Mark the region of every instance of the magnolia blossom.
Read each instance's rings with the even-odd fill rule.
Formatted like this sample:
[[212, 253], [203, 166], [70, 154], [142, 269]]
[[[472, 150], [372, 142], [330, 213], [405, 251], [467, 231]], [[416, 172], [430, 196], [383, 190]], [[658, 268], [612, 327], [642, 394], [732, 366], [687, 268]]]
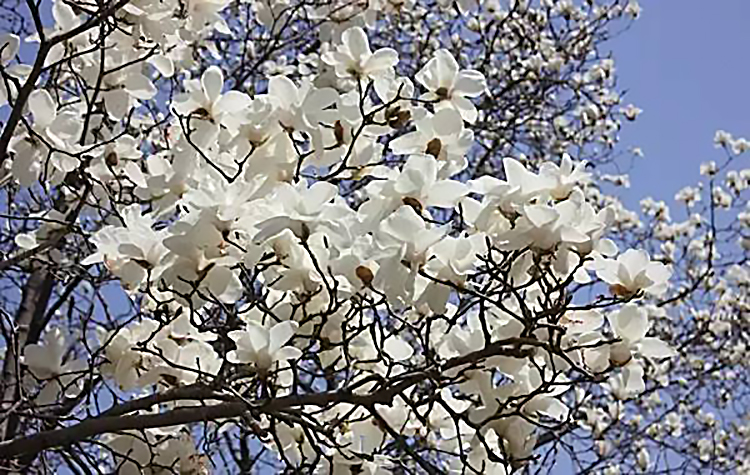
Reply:
[[465, 121], [473, 123], [477, 120], [478, 114], [476, 107], [469, 99], [480, 96], [486, 89], [486, 79], [481, 72], [474, 70], [459, 70], [459, 65], [449, 51], [440, 48], [435, 54], [416, 75], [416, 80], [429, 91], [422, 95], [421, 99], [437, 101], [436, 108], [451, 107], [457, 110]]
[[[3, 329], [9, 356], [4, 369], [5, 389], [2, 459], [25, 470], [105, 471], [132, 474], [243, 472], [257, 464], [292, 473], [506, 473], [541, 469], [570, 437], [589, 437], [601, 470], [654, 469], [657, 442], [676, 443], [681, 433], [713, 469], [731, 469], [713, 454], [740, 448], [744, 434], [723, 421], [732, 393], [708, 413], [695, 410], [701, 400], [664, 393], [716, 381], [735, 381], [747, 350], [741, 328], [746, 303], [750, 170], [728, 170], [750, 142], [717, 132], [716, 143], [733, 159], [702, 166], [711, 187], [689, 187], [678, 195], [694, 215], [674, 222], [666, 203], [644, 199], [641, 218], [603, 190], [602, 183], [629, 184], [627, 175], [606, 175], [600, 164], [615, 147], [623, 121], [634, 119], [641, 109], [623, 106], [614, 63], [598, 49], [608, 23], [639, 12], [635, 2], [514, 1], [509, 2], [382, 0], [305, 5], [289, 0], [234, 2], [223, 0], [135, 0], [114, 6], [52, 1], [51, 14], [31, 15], [35, 37], [0, 36], [0, 106], [7, 101], [5, 200], [2, 266], [7, 286], [25, 288], [18, 296], [8, 291]], [[644, 246], [674, 263], [675, 281], [699, 278], [683, 298], [659, 300], [669, 286], [673, 269], [632, 245], [646, 236]], [[740, 211], [736, 220], [718, 218], [706, 227], [704, 212]], [[33, 64], [19, 48], [22, 40], [39, 42]], [[95, 441], [102, 454], [80, 453]], [[713, 247], [719, 236], [731, 236], [719, 251]], [[75, 327], [76, 339], [59, 328], [62, 323]], [[614, 295], [598, 296], [604, 283]]]
[[668, 281], [672, 273], [669, 267], [661, 263], [650, 261], [647, 253], [641, 250], [629, 249], [615, 259], [600, 259], [596, 266], [597, 275], [609, 285], [612, 292], [617, 295], [630, 296], [642, 291], [657, 296], [662, 295], [667, 289]]
[[[31, 186], [42, 174], [53, 182], [58, 184], [64, 177], [65, 173], [74, 170], [78, 164], [78, 159], [69, 152], [75, 150], [74, 142], [79, 138], [81, 123], [77, 116], [76, 112], [69, 108], [58, 113], [55, 102], [46, 90], [36, 90], [29, 97], [29, 108], [34, 118], [31, 135], [18, 136], [13, 144], [14, 156], [11, 170], [14, 176], [24, 186]], [[45, 167], [44, 161], [47, 153], [52, 153], [51, 160], [52, 167]], [[50, 151], [50, 146], [54, 147], [55, 151]]]
[[29, 369], [34, 378], [42, 383], [42, 388], [35, 400], [39, 405], [47, 405], [56, 402], [60, 395], [68, 397], [75, 397], [81, 389], [82, 374], [88, 366], [85, 359], [69, 359], [65, 361], [67, 352], [72, 342], [70, 337], [59, 328], [53, 328], [44, 335], [41, 343], [28, 345], [24, 348], [22, 361]]
[[228, 353], [227, 357], [230, 362], [238, 364], [253, 364], [258, 371], [264, 373], [272, 368], [275, 362], [298, 359], [302, 356], [301, 350], [292, 346], [284, 346], [294, 335], [300, 325], [293, 321], [286, 321], [275, 324], [269, 329], [251, 322], [245, 330], [231, 331], [229, 335], [238, 347]]
[[342, 44], [334, 51], [325, 53], [321, 58], [328, 64], [335, 67], [336, 73], [340, 78], [350, 78], [361, 80], [392, 77], [394, 75], [393, 68], [398, 62], [398, 53], [391, 48], [382, 48], [373, 53], [370, 48], [369, 42], [365, 31], [359, 27], [353, 27], [342, 33]]
[[187, 92], [180, 96], [173, 105], [176, 112], [182, 115], [191, 115], [198, 119], [196, 130], [193, 134], [193, 140], [199, 147], [206, 147], [217, 138], [222, 123], [228, 126], [237, 126], [237, 122], [233, 120], [233, 115], [249, 105], [249, 99], [245, 94], [235, 91], [222, 92], [224, 81], [223, 73], [219, 67], [211, 66], [202, 75], [200, 81], [194, 80], [186, 81], [185, 85]]

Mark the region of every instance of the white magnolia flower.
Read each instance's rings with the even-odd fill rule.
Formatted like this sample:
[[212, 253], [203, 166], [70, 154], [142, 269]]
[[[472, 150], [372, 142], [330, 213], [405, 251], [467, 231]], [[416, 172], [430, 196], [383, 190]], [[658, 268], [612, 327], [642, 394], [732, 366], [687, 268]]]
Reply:
[[154, 320], [146, 319], [141, 322], [132, 324], [124, 328], [108, 332], [99, 328], [98, 337], [107, 362], [101, 366], [101, 371], [103, 375], [114, 379], [122, 390], [129, 390], [155, 382], [147, 376], [148, 372], [153, 366], [157, 358], [142, 351], [138, 351], [139, 345], [148, 340], [155, 334], [158, 328], [158, 323]]
[[459, 70], [459, 66], [455, 59], [448, 50], [441, 49], [436, 52], [434, 57], [417, 73], [416, 78], [429, 92], [422, 95], [420, 99], [438, 101], [436, 108], [449, 107], [455, 108], [467, 122], [474, 123], [477, 119], [478, 115], [476, 107], [468, 98], [473, 98], [482, 94], [486, 89], [486, 79], [481, 72], [474, 70]]
[[55, 327], [46, 332], [42, 339], [41, 343], [27, 345], [23, 352], [22, 361], [29, 369], [34, 378], [42, 382], [43, 388], [36, 398], [36, 403], [42, 405], [53, 404], [61, 394], [67, 397], [74, 397], [81, 389], [81, 372], [85, 370], [87, 366], [86, 360], [80, 359], [65, 361], [65, 356], [72, 343], [71, 339], [59, 328]]
[[284, 346], [294, 335], [299, 327], [298, 323], [291, 321], [285, 321], [276, 324], [269, 329], [251, 321], [245, 330], [231, 331], [229, 335], [238, 347], [227, 354], [228, 362], [238, 364], [252, 364], [261, 372], [267, 372], [276, 362], [297, 359], [302, 356], [301, 350], [292, 346]]
[[629, 249], [615, 259], [600, 259], [596, 264], [596, 272], [599, 277], [610, 285], [610, 289], [614, 294], [622, 296], [630, 296], [642, 291], [655, 296], [660, 296], [667, 290], [668, 282], [672, 272], [668, 266], [658, 262], [650, 261], [648, 254], [644, 250]]
[[612, 345], [610, 349], [610, 361], [617, 366], [625, 365], [631, 360], [633, 351], [647, 358], [658, 359], [668, 358], [676, 355], [676, 352], [660, 339], [653, 337], [645, 337], [650, 329], [650, 324], [646, 310], [632, 303], [627, 303], [620, 310], [608, 316], [608, 320], [616, 337], [622, 341]]
[[184, 83], [186, 92], [176, 98], [173, 107], [176, 112], [184, 116], [192, 115], [197, 121], [196, 129], [191, 136], [193, 143], [202, 148], [207, 147], [217, 139], [221, 124], [235, 128], [239, 125], [234, 116], [250, 105], [251, 101], [247, 95], [238, 91], [229, 91], [223, 94], [224, 77], [220, 68], [216, 66], [211, 66], [202, 75], [200, 81], [190, 79]]
[[445, 179], [465, 169], [467, 161], [465, 155], [473, 143], [474, 135], [472, 131], [464, 128], [462, 116], [455, 110], [450, 108], [439, 109], [435, 114], [415, 121], [416, 131], [404, 135], [393, 140], [389, 145], [395, 154], [425, 154], [433, 156], [440, 165], [439, 176]]
[[373, 53], [370, 48], [369, 42], [365, 31], [360, 27], [351, 27], [342, 34], [342, 44], [337, 47], [335, 51], [330, 51], [322, 55], [323, 62], [335, 67], [336, 73], [340, 78], [351, 78], [361, 80], [366, 80], [394, 76], [393, 68], [398, 62], [398, 54], [393, 48], [381, 48]]
[[[52, 97], [46, 90], [38, 89], [31, 93], [28, 99], [28, 107], [34, 119], [31, 135], [18, 135], [14, 140], [12, 147], [15, 152], [11, 170], [15, 178], [24, 186], [31, 186], [43, 172], [47, 174], [47, 179], [54, 183], [60, 183], [67, 172], [74, 170], [79, 165], [79, 160], [73, 155], [77, 148], [76, 141], [80, 138], [81, 123], [79, 113], [71, 108], [59, 111]], [[51, 167], [43, 167], [46, 156], [51, 152]], [[54, 147], [55, 151], [50, 150], [49, 146]]]

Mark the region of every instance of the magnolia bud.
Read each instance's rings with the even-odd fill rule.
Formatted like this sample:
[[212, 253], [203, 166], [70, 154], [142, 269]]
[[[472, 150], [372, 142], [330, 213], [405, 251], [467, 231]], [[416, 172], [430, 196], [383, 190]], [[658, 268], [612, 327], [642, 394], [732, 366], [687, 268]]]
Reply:
[[354, 270], [357, 276], [362, 282], [366, 286], [370, 286], [374, 278], [374, 274], [368, 267], [361, 265]]

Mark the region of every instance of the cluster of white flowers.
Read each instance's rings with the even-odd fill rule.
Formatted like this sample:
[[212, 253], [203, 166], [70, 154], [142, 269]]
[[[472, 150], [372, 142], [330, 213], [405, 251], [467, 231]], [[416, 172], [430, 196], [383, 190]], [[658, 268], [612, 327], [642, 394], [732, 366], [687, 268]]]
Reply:
[[[624, 415], [620, 405], [665, 379], [665, 362], [679, 354], [664, 341], [663, 314], [643, 301], [668, 296], [675, 245], [666, 241], [657, 260], [641, 249], [618, 250], [609, 232], [641, 223], [601, 196], [586, 160], [564, 153], [569, 143], [594, 137], [608, 147], [619, 126], [605, 112], [620, 102], [605, 86], [613, 82], [614, 62], [602, 59], [574, 80], [585, 92], [598, 83], [596, 100], [576, 107], [577, 138], [543, 146], [540, 163], [508, 153], [492, 174], [469, 173], [471, 149], [490, 140], [480, 102], [494, 99], [487, 76], [505, 75], [522, 85], [532, 77], [513, 77], [516, 62], [539, 77], [562, 69], [566, 60], [542, 37], [540, 51], [485, 73], [466, 67], [451, 48], [435, 48], [408, 74], [395, 48], [371, 46], [368, 32], [383, 14], [413, 7], [412, 2], [369, 2], [364, 11], [306, 7], [311, 19], [348, 18], [322, 26], [320, 53], [289, 69], [279, 57], [258, 91], [245, 89], [236, 72], [219, 63], [197, 70], [191, 45], [211, 34], [231, 35], [222, 0], [128, 2], [113, 15], [128, 28], [107, 34], [99, 51], [97, 29], [51, 46], [45, 64], [54, 65], [64, 57], [76, 74], [60, 68], [61, 76], [97, 85], [83, 101], [64, 91], [39, 88], [28, 94], [24, 120], [10, 142], [9, 177], [33, 199], [35, 190], [59, 186], [59, 205], [39, 217], [43, 225], [14, 239], [23, 252], [34, 252], [75, 226], [91, 251], [79, 263], [92, 277], [117, 279], [138, 311], [134, 318], [97, 318], [97, 340], [86, 356], [68, 354], [75, 339], [56, 326], [23, 350], [27, 390], [39, 407], [79, 398], [87, 370], [94, 367], [119, 400], [165, 396], [136, 410], [139, 418], [191, 407], [243, 403], [248, 414], [216, 417], [250, 432], [285, 465], [331, 473], [391, 473], [396, 444], [417, 462], [450, 473], [506, 473], [535, 455], [541, 426], [568, 424], [574, 411], [586, 415], [581, 425], [597, 437]], [[208, 462], [195, 446], [189, 427], [119, 431], [101, 438], [112, 454], [108, 461], [122, 473], [204, 473]], [[36, 40], [67, 33], [86, 24], [88, 16], [60, 0], [53, 5], [54, 27]], [[287, 1], [252, 2], [253, 14], [271, 32], [289, 16]], [[730, 208], [748, 184], [746, 171], [729, 176], [726, 191], [712, 188], [710, 202]], [[669, 221], [669, 208], [648, 200], [645, 213], [662, 224], [654, 234], [689, 234]], [[612, 398], [610, 407], [584, 407], [579, 385], [597, 383]], [[542, 20], [527, 1], [516, 0], [508, 8], [488, 8], [492, 18], [515, 22], [517, 12]], [[570, 22], [594, 14], [572, 1], [540, 2]], [[745, 141], [717, 132], [716, 143], [740, 153], [749, 148]], [[19, 37], [1, 38], [3, 66], [17, 55]], [[203, 400], [169, 397], [185, 387], [211, 390]], [[701, 202], [701, 189], [685, 188], [677, 197], [692, 208]], [[636, 446], [634, 461], [642, 471], [653, 465], [648, 448]], [[638, 3], [620, 2], [607, 14], [639, 16]], [[523, 124], [531, 142], [547, 140], [541, 124]], [[681, 418], [671, 412], [665, 422], [671, 431], [682, 431]], [[23, 82], [29, 68], [7, 67], [5, 73]], [[411, 440], [441, 455], [412, 455]], [[459, 1], [456, 16], [478, 8], [478, 2]], [[24, 91], [0, 86], [3, 104]], [[590, 288], [595, 297], [583, 302], [573, 288]], [[620, 113], [634, 121], [641, 110], [631, 104]], [[748, 281], [746, 268], [732, 268], [733, 279]], [[555, 125], [562, 132], [574, 128], [563, 116]], [[716, 164], [702, 167], [707, 176], [716, 174]], [[453, 2], [440, 2], [437, 7], [452, 12]], [[611, 449], [601, 440], [601, 454]]]
[[[137, 166], [139, 152], [129, 138], [115, 139], [101, 162], [92, 162], [87, 171], [103, 185], [93, 194], [104, 199], [111, 181], [123, 175], [136, 184], [135, 194], [152, 203], [148, 209], [137, 203], [121, 208], [90, 238], [97, 250], [81, 264], [102, 264], [151, 310], [166, 302], [179, 317], [166, 324], [146, 318], [98, 336], [106, 362], [100, 371], [124, 390], [192, 384], [218, 375], [225, 357], [227, 364], [252, 367], [247, 377], [275, 378], [276, 397], [291, 390], [290, 375], [281, 379], [279, 370], [311, 358], [318, 341], [320, 362], [335, 371], [346, 370], [346, 360], [354, 361], [360, 393], [374, 388], [370, 375], [404, 371], [429, 346], [445, 361], [458, 361], [493, 343], [511, 340], [553, 344], [546, 330], [536, 329], [527, 313], [543, 313], [542, 295], [561, 298], [565, 286], [549, 289], [539, 273], [563, 283], [569, 277], [586, 284], [594, 275], [608, 284], [615, 298], [664, 293], [671, 271], [642, 251], [630, 250], [614, 258], [617, 248], [604, 237], [613, 218], [610, 209], [595, 210], [581, 190], [590, 182], [583, 163], [564, 155], [561, 164], [545, 163], [537, 174], [510, 157], [504, 160], [504, 179], [487, 175], [465, 183], [451, 177], [464, 170], [473, 132], [465, 127], [478, 119], [471, 99], [485, 92], [485, 77], [477, 71], [461, 70], [448, 50], [438, 50], [417, 75], [418, 86], [395, 73], [397, 53], [386, 48], [372, 52], [364, 29], [355, 26], [343, 32], [341, 44], [322, 57], [349, 89], [344, 92], [275, 75], [269, 79], [267, 93], [252, 97], [239, 91], [225, 91], [222, 69], [212, 65], [198, 80], [187, 79], [172, 105], [174, 123], [168, 143]], [[631, 302], [604, 318], [599, 310], [575, 311], [538, 318], [562, 330], [561, 354], [539, 351], [513, 356], [497, 354], [440, 393], [447, 410], [469, 414], [457, 427], [432, 412], [428, 427], [418, 424], [415, 411], [400, 399], [376, 410], [386, 422], [408, 436], [423, 432], [449, 454], [469, 450], [471, 463], [491, 466], [478, 437], [498, 439], [510, 460], [529, 458], [535, 445], [535, 420], [547, 417], [562, 421], [568, 416], [564, 395], [570, 367], [596, 374], [616, 368], [624, 398], [644, 390], [642, 361], [669, 357], [673, 354], [662, 341], [646, 336], [650, 326], [647, 313]], [[273, 320], [255, 306], [241, 315], [245, 327], [228, 333], [236, 348], [221, 355], [211, 343], [219, 335], [200, 330], [201, 310], [236, 304], [247, 299], [242, 275], [252, 271], [273, 302]], [[337, 432], [338, 445], [354, 444], [336, 456], [357, 460], [380, 449], [389, 435], [362, 406], [344, 416], [355, 422]], [[41, 90], [29, 99], [37, 133], [61, 141], [77, 139], [81, 129], [72, 112], [57, 112], [49, 94]], [[404, 313], [411, 326], [395, 325], [383, 336], [359, 333], [350, 344], [345, 337], [360, 324], [349, 317], [359, 300], [385, 299], [362, 316], [371, 322], [382, 305]], [[454, 300], [465, 290], [478, 296], [501, 285], [524, 289], [523, 296], [506, 294], [492, 310], [461, 315]], [[61, 357], [57, 340], [27, 349], [27, 363], [40, 379], [59, 374]], [[294, 426], [279, 428], [287, 459], [299, 461], [311, 442]], [[156, 93], [146, 76], [135, 73], [124, 78], [123, 101], [148, 99]], [[508, 256], [510, 285], [477, 275], [495, 251]], [[17, 149], [18, 181], [27, 186], [37, 179], [33, 146], [26, 154]], [[381, 138], [414, 120], [416, 130], [390, 143], [392, 153], [404, 159], [385, 163]], [[420, 330], [419, 319], [442, 314], [460, 323]], [[356, 201], [343, 198], [349, 187], [326, 181], [331, 178], [369, 182], [356, 191]], [[79, 166], [62, 157], [52, 163], [62, 174]], [[135, 438], [121, 435], [108, 442], [114, 449]], [[105, 110], [122, 118], [121, 109], [105, 100]], [[44, 348], [50, 357], [46, 367], [36, 360]], [[339, 406], [320, 418], [343, 417]], [[157, 70], [174, 68], [162, 57]], [[502, 374], [510, 383], [497, 384], [495, 373]], [[60, 143], [61, 150], [75, 149], [71, 143]], [[508, 404], [528, 393], [534, 397]], [[461, 216], [457, 227], [450, 216]]]

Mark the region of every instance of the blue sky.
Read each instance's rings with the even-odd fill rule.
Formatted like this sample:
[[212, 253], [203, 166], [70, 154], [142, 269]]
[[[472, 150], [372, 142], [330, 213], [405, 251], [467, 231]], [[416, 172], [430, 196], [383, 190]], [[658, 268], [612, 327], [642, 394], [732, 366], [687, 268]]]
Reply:
[[621, 133], [621, 144], [626, 148], [637, 146], [642, 148], [645, 158], [636, 160], [631, 173], [632, 188], [624, 194], [626, 204], [633, 206], [641, 198], [648, 195], [670, 202], [681, 187], [699, 181], [699, 163], [709, 160], [721, 160], [722, 152], [713, 147], [714, 131], [722, 128], [737, 137], [750, 136], [750, 0], [641, 0], [643, 14], [631, 29], [612, 41], [611, 45], [615, 58], [620, 87], [626, 89], [625, 103], [632, 102], [644, 111], [635, 123], [625, 125]]

